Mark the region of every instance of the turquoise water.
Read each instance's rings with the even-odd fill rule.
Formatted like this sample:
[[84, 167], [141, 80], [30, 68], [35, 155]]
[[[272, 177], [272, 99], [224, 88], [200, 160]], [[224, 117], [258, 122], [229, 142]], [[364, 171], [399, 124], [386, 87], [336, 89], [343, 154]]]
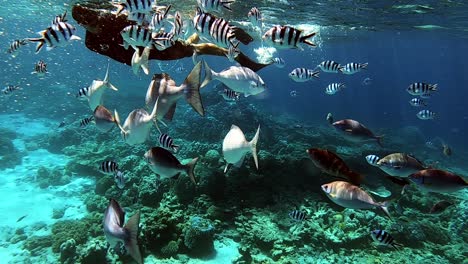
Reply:
[[[115, 199], [126, 213], [125, 222], [139, 212], [138, 246], [145, 263], [428, 263], [467, 263], [467, 189], [446, 193], [428, 192], [413, 182], [405, 189], [389, 180], [384, 171], [367, 163], [365, 157], [372, 154], [382, 157], [392, 153], [401, 152], [414, 156], [425, 165], [466, 177], [468, 111], [465, 106], [466, 31], [468, 6], [462, 1], [410, 1], [391, 5], [384, 1], [313, 1], [235, 1], [232, 12], [217, 13], [253, 36], [254, 41], [248, 45], [240, 44], [240, 50], [254, 61], [265, 62], [275, 56], [285, 60], [284, 69], [269, 65], [257, 72], [266, 84], [266, 91], [230, 103], [222, 98], [218, 80], [200, 90], [205, 116], [198, 115], [184, 98], [179, 99], [173, 120], [158, 124], [162, 132], [171, 136], [180, 149], [174, 156], [184, 164], [199, 156], [194, 170], [196, 187], [185, 172], [174, 178], [158, 177], [143, 156], [149, 148], [159, 146], [157, 126], [151, 125], [149, 137], [144, 143], [133, 145], [126, 144], [117, 125], [107, 132], [99, 131], [94, 122], [81, 128], [80, 121], [93, 115], [87, 101], [76, 98], [78, 91], [95, 80], [103, 80], [109, 64], [109, 80], [119, 91], [105, 90], [102, 103], [112, 112], [118, 111], [123, 123], [131, 110], [145, 107], [145, 96], [153, 74], [168, 73], [179, 86], [194, 67], [191, 56], [173, 60], [149, 60], [150, 74], [133, 74], [132, 67], [86, 48], [86, 28], [72, 10], [83, 1], [22, 1], [4, 2], [0, 15], [0, 44], [6, 51], [13, 40], [39, 37], [38, 32], [48, 27], [55, 16], [67, 11], [68, 23], [75, 26], [80, 40], [72, 40], [69, 45], [35, 53], [35, 42], [20, 47], [16, 58], [5, 52], [2, 58], [2, 86], [17, 85], [22, 89], [0, 95], [0, 195], [3, 199], [0, 207], [5, 216], [0, 221], [1, 263], [138, 263], [121, 244], [110, 250], [104, 231], [103, 218], [110, 199]], [[320, 187], [324, 184], [343, 179], [332, 176], [315, 166], [306, 151], [311, 148], [327, 149], [337, 154], [351, 169], [364, 177], [361, 187], [377, 201], [390, 201], [391, 220], [378, 208], [368, 210], [345, 208], [334, 203]], [[256, 5], [264, 16], [262, 32], [279, 23], [319, 33], [313, 40], [318, 46], [312, 49], [301, 43], [299, 49], [275, 49], [261, 41], [260, 34], [251, 27], [245, 14]], [[224, 174], [226, 163], [222, 146], [232, 124], [238, 125], [249, 142], [261, 125], [257, 146], [258, 170], [249, 152], [240, 168], [233, 166]], [[296, 67], [313, 69], [324, 60], [333, 60], [344, 64], [349, 62], [368, 63], [368, 69], [351, 75], [321, 72], [319, 79], [300, 83], [289, 79], [288, 74]], [[362, 121], [375, 135], [385, 135], [381, 146], [372, 141], [355, 142], [347, 139], [326, 121], [327, 113], [331, 113], [336, 121], [346, 118]], [[412, 97], [405, 89], [413, 82], [438, 83], [438, 90], [427, 101], [429, 109], [438, 115], [435, 120], [419, 120], [415, 114], [424, 108], [416, 108], [407, 103]], [[173, 4], [170, 15], [179, 10], [187, 26], [182, 39], [187, 39], [194, 31], [190, 26], [197, 1], [160, 1], [158, 5]], [[112, 174], [101, 173], [99, 167], [103, 161], [116, 161], [125, 176], [125, 185], [120, 189]], [[384, 229], [402, 246], [398, 249], [373, 242], [370, 230]], [[205, 60], [216, 73], [235, 64], [223, 56], [199, 55], [197, 60]], [[332, 96], [325, 94], [325, 86], [334, 82], [347, 84], [345, 89]], [[46, 61], [48, 73], [43, 77], [31, 73], [38, 60]], [[430, 213], [431, 208], [440, 201], [447, 201], [450, 205], [437, 213]], [[306, 212], [306, 220], [293, 220], [288, 214], [294, 210]], [[452, 154], [443, 153], [443, 144], [451, 148]]]

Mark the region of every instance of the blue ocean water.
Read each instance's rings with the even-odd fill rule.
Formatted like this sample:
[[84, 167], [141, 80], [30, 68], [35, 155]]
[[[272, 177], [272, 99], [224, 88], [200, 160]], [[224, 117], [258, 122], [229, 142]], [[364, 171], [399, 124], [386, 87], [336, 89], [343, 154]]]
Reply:
[[[108, 65], [112, 84], [120, 91], [105, 90], [104, 103], [112, 111], [117, 108], [123, 119], [133, 109], [144, 107], [144, 97], [153, 73], [167, 73], [180, 85], [193, 67], [192, 57], [169, 61], [149, 61], [151, 74], [135, 76], [129, 66], [92, 51], [85, 47], [86, 29], [72, 18], [72, 6], [81, 2], [24, 1], [6, 2], [0, 16], [0, 46], [7, 50], [13, 40], [32, 37], [49, 25], [53, 18], [65, 10], [82, 40], [36, 54], [32, 43], [20, 48], [18, 56], [2, 55], [1, 85], [19, 85], [22, 89], [1, 97], [0, 112], [2, 143], [0, 195], [7, 198], [1, 207], [8, 217], [0, 222], [1, 257], [8, 263], [137, 263], [123, 251], [108, 251], [101, 220], [110, 198], [118, 200], [127, 213], [127, 218], [141, 210], [139, 241], [145, 263], [379, 263], [387, 262], [400, 263], [465, 263], [468, 258], [466, 247], [466, 189], [455, 193], [441, 194], [421, 191], [414, 184], [401, 198], [399, 187], [383, 180], [386, 175], [366, 163], [364, 157], [369, 154], [409, 153], [434, 166], [466, 177], [468, 111], [465, 106], [466, 90], [466, 19], [459, 12], [468, 10], [463, 2], [441, 5], [436, 1], [400, 4], [404, 9], [382, 3], [366, 3], [362, 1], [324, 2], [326, 15], [314, 13], [319, 2], [308, 5], [298, 1], [236, 1], [233, 5], [234, 11], [225, 16], [234, 22], [248, 21], [243, 11], [256, 4], [265, 12], [265, 24], [309, 25], [320, 32], [316, 48], [276, 50], [272, 57], [282, 57], [287, 65], [281, 69], [271, 65], [257, 71], [267, 85], [266, 91], [256, 96], [242, 97], [235, 103], [226, 103], [215, 86], [217, 81], [200, 90], [207, 115], [201, 118], [186, 102], [179, 102], [174, 120], [161, 128], [169, 133], [183, 146], [179, 160], [201, 157], [196, 171], [203, 185], [195, 190], [184, 174], [177, 182], [159, 179], [146, 165], [142, 155], [149, 148], [157, 145], [157, 130], [153, 128], [149, 141], [137, 146], [126, 145], [117, 127], [108, 133], [99, 133], [94, 126], [80, 128], [78, 121], [93, 114], [86, 102], [75, 97], [79, 89], [90, 85], [93, 79], [103, 79]], [[398, 202], [390, 208], [394, 219], [389, 221], [379, 210], [354, 210], [337, 206], [322, 193], [319, 185], [332, 181], [312, 165], [304, 150], [314, 147], [330, 148], [367, 177], [370, 189], [384, 185]], [[232, 123], [239, 125], [249, 141], [260, 123], [259, 156], [260, 170], [256, 170], [249, 153], [243, 167], [225, 175], [221, 144]], [[336, 120], [350, 118], [362, 122], [377, 135], [385, 135], [383, 149], [374, 144], [357, 144], [346, 141], [327, 124], [326, 117], [331, 112]], [[296, 67], [314, 68], [324, 60], [333, 60], [344, 64], [350, 62], [369, 63], [368, 69], [352, 75], [320, 72], [320, 79], [301, 83], [295, 82], [287, 76]], [[408, 103], [412, 97], [405, 89], [413, 82], [438, 83], [438, 90], [428, 101], [428, 109], [438, 114], [435, 120], [420, 120], [415, 116], [419, 110]], [[111, 177], [98, 172], [99, 163], [107, 159], [119, 160], [129, 178], [123, 191], [116, 187]], [[399, 251], [373, 245], [368, 230], [386, 228], [405, 246]], [[266, 44], [256, 38], [253, 43], [241, 46], [241, 51], [255, 61], [266, 55]], [[189, 224], [192, 215], [209, 219], [215, 228], [213, 233], [205, 234]], [[289, 221], [288, 212], [296, 208], [307, 209], [312, 221], [297, 224]], [[233, 65], [225, 57], [201, 55], [216, 72]], [[165, 1], [157, 4], [171, 4], [183, 11], [187, 24], [194, 13], [195, 1], [188, 4]], [[73, 230], [85, 226], [89, 233], [83, 238], [71, 233], [57, 231], [62, 220]], [[38, 59], [46, 61], [48, 73], [43, 79], [31, 74]], [[332, 96], [325, 94], [325, 87], [332, 82], [346, 83], [344, 90]], [[435, 202], [450, 201], [451, 205], [439, 215], [427, 214]], [[442, 143], [451, 147], [452, 155], [443, 155]], [[190, 235], [202, 242], [194, 246], [186, 241]], [[69, 239], [75, 239], [70, 250], [61, 245]], [[341, 8], [344, 12], [334, 19], [332, 13]], [[423, 24], [441, 27], [415, 28]]]

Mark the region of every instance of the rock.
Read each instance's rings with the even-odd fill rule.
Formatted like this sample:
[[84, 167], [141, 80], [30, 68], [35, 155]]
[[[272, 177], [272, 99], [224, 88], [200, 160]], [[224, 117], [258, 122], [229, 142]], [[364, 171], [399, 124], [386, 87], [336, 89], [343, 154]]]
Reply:
[[179, 242], [177, 241], [172, 240], [165, 246], [161, 248], [161, 253], [164, 257], [168, 257], [175, 256], [177, 253], [179, 249]]
[[214, 245], [213, 241], [214, 231], [214, 227], [210, 220], [196, 216], [191, 218], [185, 230], [184, 235], [184, 244], [189, 250], [189, 254], [196, 257], [202, 257], [210, 255], [214, 252]]
[[54, 207], [53, 212], [52, 218], [55, 219], [59, 219], [63, 217], [65, 213], [66, 209], [64, 208], [55, 208]]
[[104, 240], [96, 239], [92, 239], [84, 246], [80, 253], [81, 259], [81, 264], [87, 264], [104, 263], [108, 263], [106, 259], [107, 249], [107, 242]]

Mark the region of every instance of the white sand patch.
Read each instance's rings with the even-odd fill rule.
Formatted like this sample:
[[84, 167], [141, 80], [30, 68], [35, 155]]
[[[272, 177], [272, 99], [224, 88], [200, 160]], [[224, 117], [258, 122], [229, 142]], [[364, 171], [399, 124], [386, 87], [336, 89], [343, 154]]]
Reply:
[[28, 118], [22, 114], [12, 114], [8, 115], [0, 115], [0, 122], [3, 128], [15, 131], [19, 136], [24, 137], [32, 137], [41, 134], [46, 134], [50, 132], [52, 128], [53, 128], [59, 125], [55, 122], [49, 119], [34, 119]]

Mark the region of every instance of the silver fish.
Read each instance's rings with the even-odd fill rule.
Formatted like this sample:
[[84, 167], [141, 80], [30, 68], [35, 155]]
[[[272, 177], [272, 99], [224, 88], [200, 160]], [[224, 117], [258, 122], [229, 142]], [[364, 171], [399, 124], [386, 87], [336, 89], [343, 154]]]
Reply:
[[379, 168], [391, 176], [398, 177], [408, 177], [410, 174], [426, 169], [422, 162], [411, 156], [407, 154], [403, 153], [394, 153], [384, 157], [379, 160], [376, 164]]
[[257, 169], [258, 169], [257, 147], [257, 143], [259, 138], [260, 126], [258, 128], [255, 135], [250, 142], [246, 140], [245, 136], [241, 129], [237, 125], [232, 125], [229, 131], [224, 138], [222, 147], [224, 160], [227, 162], [224, 172], [226, 173], [229, 165], [233, 163], [236, 167], [240, 167], [243, 163], [246, 154], [251, 152]]
[[123, 243], [127, 251], [138, 264], [142, 264], [143, 260], [139, 248], [137, 239], [139, 231], [140, 211], [137, 211], [133, 216], [129, 218], [126, 224], [124, 226], [125, 217], [125, 213], [116, 200], [110, 199], [109, 204], [104, 214], [103, 224], [104, 226], [104, 232], [106, 239], [109, 243], [112, 248], [115, 248], [119, 242]]
[[101, 105], [100, 105], [95, 108], [93, 115], [95, 123], [96, 123], [96, 127], [101, 131], [103, 132], [107, 132], [111, 130], [113, 128], [117, 121], [116, 120], [112, 114], [108, 109]]
[[345, 119], [337, 121], [332, 124], [346, 139], [355, 142], [362, 142], [371, 140], [375, 140], [382, 147], [381, 139], [382, 141], [383, 136], [378, 136], [374, 135], [372, 131], [359, 122], [351, 119]]
[[93, 80], [91, 84], [88, 88], [79, 90], [78, 96], [86, 98], [88, 101], [89, 106], [92, 111], [94, 111], [99, 105], [103, 105], [103, 103], [102, 96], [106, 88], [116, 91], [118, 91], [118, 90], [115, 86], [110, 83], [109, 78], [109, 65], [108, 65], [104, 79], [105, 80]]

